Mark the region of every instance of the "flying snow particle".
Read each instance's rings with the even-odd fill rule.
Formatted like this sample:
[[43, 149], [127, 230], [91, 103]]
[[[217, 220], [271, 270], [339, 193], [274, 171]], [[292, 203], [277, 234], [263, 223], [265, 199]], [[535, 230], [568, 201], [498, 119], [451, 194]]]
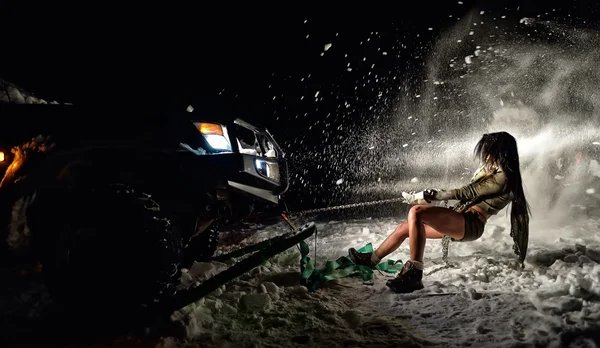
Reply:
[[589, 194], [593, 194], [595, 193], [595, 189], [593, 188], [588, 188], [590, 189], [586, 189], [586, 193]]
[[429, 27], [428, 30], [431, 31], [434, 29], [431, 27]]
[[382, 51], [382, 55], [387, 55], [388, 53], [384, 51], [383, 53]]
[[328, 51], [332, 46], [332, 44], [330, 43], [326, 44], [324, 46], [324, 51]]
[[461, 43], [463, 41], [459, 39], [458, 41], [457, 39], [457, 43]]
[[193, 112], [194, 109], [192, 105], [188, 105], [186, 109], [187, 112]]
[[595, 141], [591, 144], [596, 145], [600, 145], [600, 142], [596, 141]]
[[417, 183], [419, 181], [417, 177], [415, 177], [411, 179], [410, 182], [413, 183]]
[[474, 31], [470, 31], [469, 34], [469, 35], [473, 36], [471, 35], [474, 35]]
[[343, 180], [345, 179], [341, 178], [336, 181], [336, 185], [340, 185], [345, 181]]
[[472, 56], [468, 55], [470, 56], [466, 56], [465, 59], [465, 63], [467, 64], [471, 64], [472, 62]]
[[408, 144], [403, 144], [402, 147], [404, 147], [404, 148], [408, 146]]
[[519, 23], [522, 24], [529, 25], [533, 24], [534, 20], [531, 18], [525, 17], [521, 19], [520, 19]]
[[486, 11], [480, 11], [480, 15], [483, 15], [485, 12]]
[[461, 5], [464, 3], [462, 1], [458, 1], [458, 4]]
[[320, 92], [318, 91], [316, 92], [314, 97], [317, 98]]

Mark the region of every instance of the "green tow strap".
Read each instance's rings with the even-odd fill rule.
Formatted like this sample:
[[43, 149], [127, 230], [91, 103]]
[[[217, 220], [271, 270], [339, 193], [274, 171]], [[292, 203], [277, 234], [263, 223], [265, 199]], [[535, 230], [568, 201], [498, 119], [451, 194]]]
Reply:
[[[343, 256], [334, 261], [327, 261], [324, 267], [320, 269], [316, 269], [309, 256], [309, 246], [305, 241], [301, 241], [299, 245], [301, 254], [301, 261], [302, 285], [306, 286], [309, 292], [313, 292], [325, 283], [329, 281], [351, 276], [360, 276], [363, 282], [368, 282], [374, 279], [374, 270], [377, 270], [393, 274], [401, 270], [402, 266], [402, 261], [389, 260], [385, 262], [380, 263], [373, 268], [366, 266], [354, 264], [348, 256]], [[370, 243], [357, 250], [359, 252], [373, 252], [372, 244]]]

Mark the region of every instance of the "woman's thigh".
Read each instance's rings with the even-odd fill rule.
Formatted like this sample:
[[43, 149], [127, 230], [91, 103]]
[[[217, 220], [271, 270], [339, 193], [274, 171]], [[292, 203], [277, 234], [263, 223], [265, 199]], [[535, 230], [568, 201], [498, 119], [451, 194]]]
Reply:
[[458, 240], [463, 239], [465, 232], [465, 221], [463, 215], [451, 209], [441, 207], [429, 206], [413, 206], [409, 214], [413, 214], [413, 218], [418, 217], [425, 226], [427, 238], [440, 238], [433, 232], [436, 232], [442, 235], [447, 235], [452, 238]]

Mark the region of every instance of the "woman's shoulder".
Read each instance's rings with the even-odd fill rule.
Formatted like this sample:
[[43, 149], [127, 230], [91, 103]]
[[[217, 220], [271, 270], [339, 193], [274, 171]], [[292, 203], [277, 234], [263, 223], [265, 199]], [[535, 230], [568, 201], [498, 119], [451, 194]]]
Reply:
[[496, 170], [495, 170], [493, 174], [493, 180], [499, 184], [503, 185], [507, 183], [507, 177], [505, 172], [500, 168]]
[[485, 166], [481, 166], [476, 170], [471, 179], [471, 182], [477, 181], [487, 175], [487, 171]]
[[506, 178], [506, 173], [501, 169], [496, 169], [498, 170], [494, 171], [494, 177], [499, 177]]
[[482, 166], [476, 171], [471, 180], [471, 182], [475, 182], [483, 180], [487, 181], [492, 180], [500, 184], [505, 184], [507, 179], [504, 171], [500, 168], [487, 168], [486, 166]]

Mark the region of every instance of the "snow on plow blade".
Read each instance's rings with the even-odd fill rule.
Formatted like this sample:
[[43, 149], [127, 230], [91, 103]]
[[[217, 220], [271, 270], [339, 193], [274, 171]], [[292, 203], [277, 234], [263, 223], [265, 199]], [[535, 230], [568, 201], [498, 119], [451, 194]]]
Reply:
[[212, 260], [222, 262], [251, 253], [255, 253], [234, 264], [227, 269], [207, 279], [198, 286], [179, 291], [165, 301], [163, 308], [167, 315], [190, 304], [209, 294], [230, 281], [244, 274], [263, 263], [274, 256], [285, 251], [316, 233], [316, 226], [313, 221], [302, 226], [292, 233], [272, 238], [259, 243], [232, 252], [228, 254], [217, 256]]

